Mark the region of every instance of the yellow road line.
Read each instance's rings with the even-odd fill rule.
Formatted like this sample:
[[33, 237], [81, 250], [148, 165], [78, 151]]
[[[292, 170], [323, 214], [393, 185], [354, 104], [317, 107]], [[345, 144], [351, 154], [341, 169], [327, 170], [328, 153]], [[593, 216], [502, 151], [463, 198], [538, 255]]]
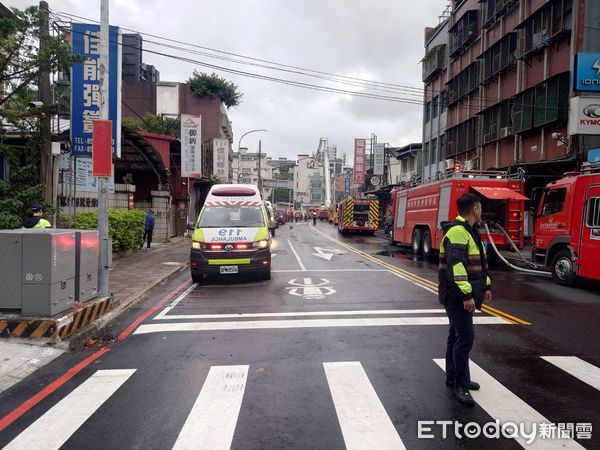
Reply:
[[[437, 292], [438, 284], [427, 279], [383, 261], [335, 238], [329, 236], [319, 230], [311, 225], [309, 225], [311, 229], [327, 239], [346, 248], [351, 251], [377, 264], [386, 268], [424, 288], [430, 292], [432, 288]], [[512, 324], [516, 324], [531, 325], [531, 323], [485, 304], [481, 307], [481, 310], [493, 316], [501, 318]]]

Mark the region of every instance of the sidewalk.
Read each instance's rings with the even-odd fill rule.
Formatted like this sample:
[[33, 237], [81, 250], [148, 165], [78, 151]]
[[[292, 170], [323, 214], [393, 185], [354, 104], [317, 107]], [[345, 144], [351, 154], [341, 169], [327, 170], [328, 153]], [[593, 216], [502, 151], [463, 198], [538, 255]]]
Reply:
[[69, 339], [69, 342], [53, 341], [46, 339], [0, 339], [0, 392], [17, 383], [70, 348], [78, 348], [91, 338], [96, 336], [101, 329], [132, 305], [140, 301], [155, 288], [186, 268], [189, 262], [190, 246], [189, 238], [178, 237], [169, 244], [153, 244], [151, 251], [137, 250], [131, 255], [113, 260], [113, 266], [109, 271], [109, 282], [114, 301], [111, 311], [98, 320], [83, 328]]

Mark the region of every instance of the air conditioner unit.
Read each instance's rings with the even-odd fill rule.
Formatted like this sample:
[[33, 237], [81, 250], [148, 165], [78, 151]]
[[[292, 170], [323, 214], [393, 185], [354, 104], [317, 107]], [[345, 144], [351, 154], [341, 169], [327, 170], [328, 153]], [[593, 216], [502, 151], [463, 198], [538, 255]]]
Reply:
[[508, 137], [511, 133], [510, 127], [504, 127], [500, 129], [499, 138], [504, 138]]
[[474, 170], [475, 166], [475, 161], [476, 160], [473, 159], [465, 161], [464, 166], [464, 170]]
[[454, 168], [454, 164], [455, 160], [452, 158], [445, 160], [445, 166], [446, 170], [452, 169]]
[[484, 133], [483, 139], [483, 143], [485, 143], [490, 142], [491, 138], [491, 134], [489, 133], [485, 134]]

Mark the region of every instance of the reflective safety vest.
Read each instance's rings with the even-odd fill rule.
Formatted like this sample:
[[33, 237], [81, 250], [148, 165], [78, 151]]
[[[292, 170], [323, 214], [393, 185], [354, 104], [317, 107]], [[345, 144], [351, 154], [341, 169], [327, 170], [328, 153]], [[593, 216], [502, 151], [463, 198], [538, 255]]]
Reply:
[[47, 220], [42, 218], [39, 221], [33, 228], [50, 228], [52, 227], [51, 223]]
[[479, 233], [460, 215], [452, 223], [443, 226], [445, 234], [440, 247], [438, 280], [439, 278], [439, 301], [443, 306], [463, 308], [462, 302], [474, 298], [477, 309], [481, 308], [485, 291], [491, 289], [491, 281], [487, 273], [487, 257]]

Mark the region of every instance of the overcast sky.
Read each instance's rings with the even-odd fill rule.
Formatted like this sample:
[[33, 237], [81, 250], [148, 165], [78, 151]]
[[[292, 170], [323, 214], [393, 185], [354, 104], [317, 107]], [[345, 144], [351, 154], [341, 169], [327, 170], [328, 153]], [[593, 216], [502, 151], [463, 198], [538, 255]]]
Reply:
[[[343, 75], [422, 89], [420, 61], [424, 54], [423, 31], [425, 26], [435, 26], [447, 0], [298, 0], [170, 0], [110, 0], [110, 24], [195, 44], [258, 58]], [[353, 151], [353, 138], [377, 134], [379, 142], [387, 142], [395, 146], [421, 141], [422, 106], [418, 105], [383, 101], [308, 90], [216, 71], [220, 75], [237, 84], [244, 95], [242, 105], [229, 110], [234, 132], [234, 148], [242, 132], [264, 127], [269, 133], [251, 134], [241, 144], [255, 151], [259, 138], [269, 156], [294, 158], [298, 153], [311, 153], [317, 148], [320, 137], [326, 137], [350, 158]], [[354, 91], [360, 88], [307, 77], [215, 60], [207, 57], [182, 53], [146, 43], [145, 47], [240, 70]], [[161, 81], [186, 81], [194, 69], [210, 71], [187, 63], [156, 55], [144, 53], [144, 62], [155, 65], [160, 72]], [[99, 20], [100, 0], [48, 0], [51, 9]], [[26, 0], [1, 0], [5, 5], [22, 8], [37, 3]], [[379, 92], [384, 95], [418, 99], [415, 94]]]

